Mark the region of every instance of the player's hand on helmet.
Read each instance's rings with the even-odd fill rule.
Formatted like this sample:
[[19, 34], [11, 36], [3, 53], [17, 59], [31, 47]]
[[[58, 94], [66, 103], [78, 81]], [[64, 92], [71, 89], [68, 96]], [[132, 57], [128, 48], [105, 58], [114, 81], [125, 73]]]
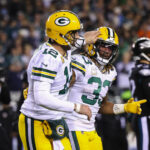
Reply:
[[146, 99], [140, 100], [135, 102], [134, 99], [135, 98], [130, 98], [126, 104], [124, 104], [124, 108], [125, 112], [130, 113], [132, 113], [140, 115], [142, 111], [141, 106], [141, 104], [145, 103], [148, 101]]
[[78, 113], [86, 115], [88, 118], [89, 121], [92, 115], [91, 108], [90, 110], [89, 106], [82, 104], [75, 104], [75, 111]]
[[27, 99], [28, 92], [28, 88], [27, 88], [23, 90], [23, 95], [24, 99]]
[[100, 36], [100, 31], [88, 31], [90, 32], [85, 32], [84, 37], [86, 44], [93, 44], [97, 41], [99, 34]]

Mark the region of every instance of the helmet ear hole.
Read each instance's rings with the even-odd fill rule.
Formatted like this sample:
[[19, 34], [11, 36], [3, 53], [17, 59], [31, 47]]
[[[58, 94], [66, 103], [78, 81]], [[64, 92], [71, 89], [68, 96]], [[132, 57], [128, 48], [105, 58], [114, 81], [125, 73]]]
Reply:
[[65, 37], [60, 33], [59, 35], [62, 37]]
[[50, 30], [48, 27], [47, 32], [51, 32], [51, 28]]

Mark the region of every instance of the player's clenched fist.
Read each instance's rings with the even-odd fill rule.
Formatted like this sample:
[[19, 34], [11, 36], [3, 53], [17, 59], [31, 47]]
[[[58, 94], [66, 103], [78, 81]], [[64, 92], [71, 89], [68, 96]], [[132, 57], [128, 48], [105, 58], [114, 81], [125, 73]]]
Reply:
[[90, 32], [85, 32], [84, 37], [86, 44], [93, 44], [97, 41], [99, 34], [100, 36], [100, 31], [88, 31]]
[[90, 110], [89, 106], [82, 104], [75, 104], [75, 109], [74, 110], [78, 113], [86, 115], [88, 118], [89, 121], [92, 115], [91, 108]]
[[23, 93], [24, 99], [27, 99], [28, 92], [28, 88], [27, 88], [23, 90]]

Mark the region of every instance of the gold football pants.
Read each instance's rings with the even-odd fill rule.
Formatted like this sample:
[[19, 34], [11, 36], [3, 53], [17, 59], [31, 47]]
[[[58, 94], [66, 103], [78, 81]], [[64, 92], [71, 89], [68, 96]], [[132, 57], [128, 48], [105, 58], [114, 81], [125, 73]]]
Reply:
[[69, 138], [71, 143], [72, 149], [73, 150], [103, 150], [102, 143], [101, 139], [96, 132], [97, 131], [88, 131], [90, 132], [84, 131], [70, 131], [69, 134]]
[[[35, 120], [31, 118], [24, 116], [26, 115], [20, 114], [19, 119], [19, 124], [18, 122], [19, 130], [19, 134], [21, 138], [23, 144], [24, 150], [53, 150], [53, 141], [48, 139], [44, 134], [43, 131], [42, 121]], [[68, 138], [66, 137], [60, 140], [64, 150], [71, 150], [71, 145]]]

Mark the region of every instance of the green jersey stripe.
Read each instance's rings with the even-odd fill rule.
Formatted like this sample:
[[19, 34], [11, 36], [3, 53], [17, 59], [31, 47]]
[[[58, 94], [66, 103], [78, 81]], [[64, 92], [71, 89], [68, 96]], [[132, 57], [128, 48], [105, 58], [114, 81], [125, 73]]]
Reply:
[[57, 72], [49, 70], [42, 68], [33, 67], [34, 70], [47, 72], [48, 73], [57, 74]]
[[85, 71], [84, 71], [80, 69], [75, 66], [72, 65], [72, 69], [73, 68], [79, 71], [85, 76]]
[[84, 68], [86, 67], [82, 64], [76, 61], [72, 61], [72, 63], [74, 63], [82, 67], [83, 68]]
[[54, 79], [56, 77], [45, 75], [40, 73], [36, 73], [32, 72], [32, 75], [37, 76], [38, 76], [50, 79]]

